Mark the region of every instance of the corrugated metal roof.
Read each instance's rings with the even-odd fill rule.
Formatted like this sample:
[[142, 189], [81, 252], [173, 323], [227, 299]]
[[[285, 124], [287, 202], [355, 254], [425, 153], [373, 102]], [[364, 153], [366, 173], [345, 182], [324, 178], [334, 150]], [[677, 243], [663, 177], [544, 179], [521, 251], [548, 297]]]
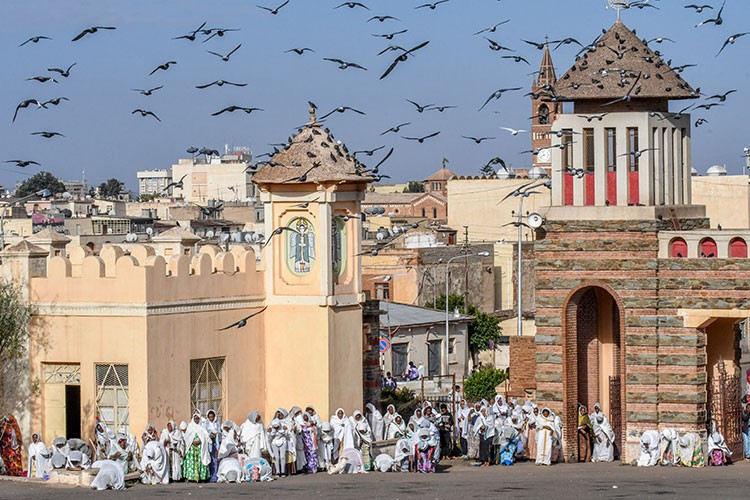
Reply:
[[[381, 301], [380, 306], [381, 313], [380, 317], [381, 327], [390, 328], [394, 328], [400, 326], [411, 326], [440, 323], [445, 323], [445, 312], [406, 304]], [[466, 315], [460, 315], [457, 320], [454, 316], [452, 311], [449, 315], [449, 319], [450, 323], [459, 322], [471, 321], [474, 317]]]

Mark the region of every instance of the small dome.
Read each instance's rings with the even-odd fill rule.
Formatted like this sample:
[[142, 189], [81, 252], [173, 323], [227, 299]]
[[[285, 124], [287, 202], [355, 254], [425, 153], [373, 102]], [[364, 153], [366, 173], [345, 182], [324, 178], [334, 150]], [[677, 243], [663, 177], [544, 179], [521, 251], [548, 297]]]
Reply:
[[531, 179], [539, 179], [548, 177], [547, 171], [543, 168], [538, 166], [534, 166], [528, 173], [528, 177]]
[[710, 176], [725, 176], [727, 175], [727, 171], [726, 167], [719, 165], [714, 165], [707, 170], [707, 175]]
[[699, 176], [699, 173], [695, 167], [692, 167], [691, 170], [691, 176]]
[[511, 179], [515, 178], [515, 173], [509, 170], [500, 168], [497, 172], [496, 175], [498, 179], [504, 180]]

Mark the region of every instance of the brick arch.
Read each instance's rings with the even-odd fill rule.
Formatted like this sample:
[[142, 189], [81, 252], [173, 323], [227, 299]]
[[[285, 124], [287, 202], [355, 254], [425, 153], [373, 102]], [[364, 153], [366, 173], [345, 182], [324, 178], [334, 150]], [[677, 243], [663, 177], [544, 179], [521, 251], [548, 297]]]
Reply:
[[[625, 337], [624, 306], [619, 294], [607, 283], [596, 281], [587, 281], [572, 289], [564, 302], [562, 310], [563, 352], [563, 457], [566, 462], [577, 461], [577, 426], [579, 382], [579, 331], [578, 327], [579, 307], [589, 300], [592, 292], [600, 289], [612, 298], [613, 307], [613, 331], [615, 372], [619, 374], [621, 383], [620, 406], [621, 424], [619, 429], [615, 429], [620, 456], [624, 458], [624, 447], [626, 431], [625, 417], [626, 413], [625, 382]], [[612, 420], [611, 408], [608, 417]]]

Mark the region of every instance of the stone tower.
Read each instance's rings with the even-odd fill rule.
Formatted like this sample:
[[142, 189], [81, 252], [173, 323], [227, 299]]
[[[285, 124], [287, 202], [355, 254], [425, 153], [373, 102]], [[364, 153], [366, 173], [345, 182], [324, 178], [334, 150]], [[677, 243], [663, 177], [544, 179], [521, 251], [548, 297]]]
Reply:
[[267, 322], [265, 344], [267, 360], [278, 370], [297, 375], [304, 383], [289, 384], [289, 380], [266, 377], [267, 400], [293, 405], [303, 401], [311, 402], [322, 415], [330, 415], [337, 407], [356, 408], [362, 405], [362, 304], [360, 259], [361, 205], [368, 182], [372, 181], [342, 143], [317, 121], [312, 108], [309, 123], [254, 176], [265, 205], [266, 234], [269, 239], [264, 255], [268, 309], [277, 311], [268, 317], [278, 318], [275, 325]]
[[534, 158], [533, 166], [545, 168], [549, 175], [551, 168], [551, 147], [552, 143], [550, 133], [552, 126], [559, 112], [560, 103], [548, 101], [557, 80], [555, 70], [549, 48], [548, 42], [545, 46], [539, 72], [532, 85], [532, 131], [532, 149], [540, 151]]

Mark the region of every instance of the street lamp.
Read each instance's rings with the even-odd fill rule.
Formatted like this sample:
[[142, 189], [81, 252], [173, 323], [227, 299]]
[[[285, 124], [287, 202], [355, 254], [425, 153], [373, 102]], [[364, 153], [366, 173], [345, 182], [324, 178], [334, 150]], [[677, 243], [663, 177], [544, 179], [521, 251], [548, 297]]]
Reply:
[[6, 203], [0, 216], [0, 252], [4, 249], [5, 244], [5, 240], [4, 223], [6, 213], [8, 208], [16, 204], [30, 199], [35, 197], [48, 198], [52, 196], [52, 192], [48, 189], [44, 189], [34, 193], [16, 200], [11, 203]]
[[[449, 265], [454, 260], [462, 258], [467, 258], [471, 255], [459, 255], [451, 258], [446, 262], [445, 277], [445, 348], [444, 375], [448, 375], [449, 369], [449, 349], [450, 345], [449, 328], [449, 271]], [[484, 251], [474, 255], [478, 257], [488, 257], [491, 253]]]

